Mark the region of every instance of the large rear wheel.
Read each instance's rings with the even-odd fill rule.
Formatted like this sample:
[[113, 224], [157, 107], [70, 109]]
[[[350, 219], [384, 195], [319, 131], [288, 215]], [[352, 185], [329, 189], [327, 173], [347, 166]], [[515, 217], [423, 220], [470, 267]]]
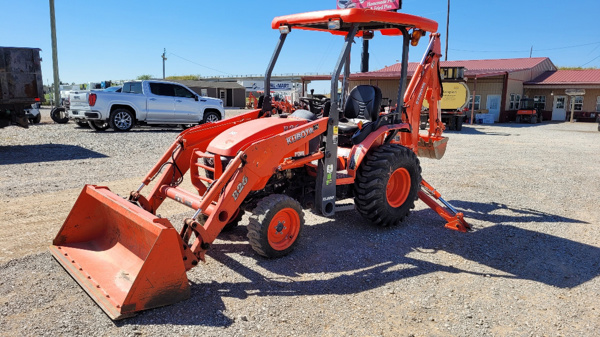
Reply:
[[419, 160], [413, 151], [407, 148], [396, 144], [385, 144], [372, 151], [364, 160], [358, 170], [355, 185], [355, 205], [359, 213], [375, 225], [384, 227], [400, 223], [407, 216], [414, 205], [421, 182], [421, 169]]
[[248, 236], [251, 247], [260, 255], [270, 258], [280, 257], [286, 255], [292, 251], [296, 245], [304, 223], [304, 215], [300, 204], [292, 198], [285, 195], [274, 194], [266, 197], [259, 201], [257, 205], [249, 219], [248, 232]]

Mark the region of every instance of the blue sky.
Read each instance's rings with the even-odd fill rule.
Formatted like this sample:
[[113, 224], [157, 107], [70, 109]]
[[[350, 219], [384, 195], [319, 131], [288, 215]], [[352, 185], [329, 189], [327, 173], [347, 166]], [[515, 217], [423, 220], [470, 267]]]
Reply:
[[[279, 35], [269, 27], [274, 16], [335, 8], [336, 0], [272, 1], [263, 0], [237, 1], [180, 0], [176, 1], [118, 1], [114, 0], [94, 1], [55, 0], [60, 76], [63, 82], [83, 83], [93, 81], [131, 79], [143, 74], [162, 76], [161, 52], [167, 48], [166, 75], [197, 74], [201, 76], [263, 74]], [[492, 0], [481, 1], [451, 0], [449, 60], [529, 57], [532, 45], [534, 57], [547, 56], [558, 66], [600, 67], [600, 29], [597, 25], [600, 1], [584, 0], [559, 1], [555, 0], [536, 1]], [[0, 45], [42, 48], [44, 83], [52, 82], [52, 67], [49, 4], [47, 0], [0, 0], [3, 15], [0, 21]], [[342, 38], [323, 33], [295, 31], [288, 38], [275, 73], [330, 73], [343, 43]], [[426, 17], [438, 21], [443, 40], [445, 35], [447, 0], [404, 0], [402, 12]], [[371, 70], [394, 64], [400, 58], [400, 39], [377, 35], [371, 44]], [[411, 50], [410, 61], [418, 61], [425, 47], [424, 42]], [[353, 71], [359, 71], [360, 43], [353, 50]]]

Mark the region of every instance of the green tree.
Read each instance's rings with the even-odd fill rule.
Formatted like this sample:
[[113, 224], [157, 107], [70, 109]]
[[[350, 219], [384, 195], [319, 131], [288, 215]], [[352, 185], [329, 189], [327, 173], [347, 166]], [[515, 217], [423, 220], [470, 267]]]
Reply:
[[198, 80], [200, 76], [201, 75], [181, 75], [179, 76], [169, 76], [165, 78], [168, 80]]
[[153, 76], [148, 74], [143, 74], [145, 75], [141, 75], [136, 78], [138, 80], [149, 80], [153, 78]]

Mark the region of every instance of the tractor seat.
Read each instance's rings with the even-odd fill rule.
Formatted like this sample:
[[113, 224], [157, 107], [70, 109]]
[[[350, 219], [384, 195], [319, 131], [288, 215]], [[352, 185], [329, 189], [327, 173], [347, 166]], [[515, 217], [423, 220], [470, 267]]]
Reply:
[[358, 129], [358, 123], [362, 121], [364, 123], [376, 121], [379, 115], [382, 99], [382, 95], [381, 91], [378, 87], [369, 85], [360, 85], [352, 88], [345, 105], [343, 115], [338, 125], [339, 134], [348, 136], [352, 136]]

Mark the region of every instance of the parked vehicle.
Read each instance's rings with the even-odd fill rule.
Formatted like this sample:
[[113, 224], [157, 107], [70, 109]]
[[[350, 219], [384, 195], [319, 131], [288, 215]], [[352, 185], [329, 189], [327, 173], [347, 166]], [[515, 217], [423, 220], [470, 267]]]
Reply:
[[517, 112], [516, 119], [516, 123], [527, 122], [533, 124], [540, 122], [542, 122], [542, 113], [535, 106], [534, 99], [529, 98], [525, 98], [520, 100], [520, 108]]
[[[441, 113], [441, 119], [445, 126], [446, 130], [450, 130], [461, 131], [463, 123], [467, 116], [470, 91], [464, 79], [464, 68], [460, 67], [441, 67], [440, 70], [443, 80], [442, 84], [443, 88], [443, 96], [440, 103]], [[421, 121], [420, 126], [421, 130], [427, 129], [429, 122], [429, 114], [427, 101], [424, 101], [424, 109], [421, 114]]]
[[[26, 110], [31, 109], [31, 105], [42, 102], [44, 100], [41, 68], [40, 49], [36, 48], [24, 48], [0, 47], [0, 128], [12, 125], [16, 125], [27, 128], [29, 123], [29, 116]], [[35, 115], [30, 116], [35, 120]]]
[[100, 91], [75, 91], [70, 94], [69, 100], [70, 104], [68, 112], [69, 118], [79, 123], [86, 122], [93, 128], [99, 131], [111, 128], [117, 131], [129, 131], [135, 124], [148, 125], [160, 125], [164, 124], [177, 125], [195, 125], [208, 122], [216, 122], [225, 118], [225, 113], [222, 100], [214, 98], [200, 96], [186, 86], [176, 83], [164, 81], [131, 81], [123, 84], [120, 92]]

